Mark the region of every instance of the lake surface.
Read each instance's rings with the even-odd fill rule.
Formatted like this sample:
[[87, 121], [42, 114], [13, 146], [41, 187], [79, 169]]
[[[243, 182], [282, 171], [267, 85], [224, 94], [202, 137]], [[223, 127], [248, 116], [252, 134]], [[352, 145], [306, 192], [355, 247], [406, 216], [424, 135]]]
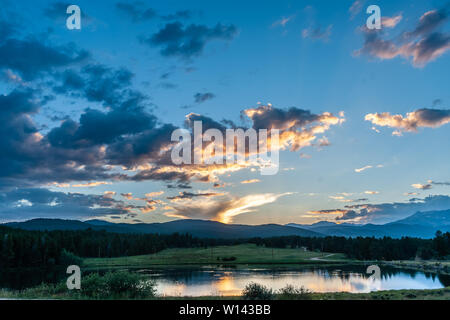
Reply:
[[391, 268], [382, 268], [381, 277], [378, 281], [369, 278], [370, 275], [365, 273], [367, 267], [357, 266], [340, 268], [326, 268], [322, 267], [298, 270], [254, 268], [237, 269], [229, 268], [206, 267], [199, 269], [166, 269], [162, 271], [140, 270], [156, 281], [158, 294], [169, 296], [203, 296], [212, 295], [227, 296], [240, 295], [243, 288], [250, 282], [262, 284], [275, 290], [281, 289], [289, 284], [299, 287], [304, 287], [314, 292], [349, 292], [358, 293], [382, 290], [401, 289], [433, 289], [442, 288], [450, 285], [450, 276], [414, 271], [408, 271]]
[[[381, 266], [381, 279], [372, 281], [366, 273], [367, 266], [344, 266], [327, 267], [323, 266], [299, 268], [295, 269], [288, 266], [265, 268], [259, 266], [237, 267], [230, 266], [178, 267], [169, 267], [153, 269], [132, 269], [156, 281], [158, 295], [175, 296], [203, 296], [212, 295], [225, 296], [240, 295], [243, 288], [250, 282], [262, 284], [272, 289], [277, 290], [289, 284], [299, 287], [304, 287], [315, 292], [367, 292], [380, 290], [401, 289], [435, 289], [450, 286], [450, 276]], [[22, 271], [14, 270], [9, 272], [0, 271], [0, 288], [21, 289], [38, 285], [43, 282], [52, 283], [65, 280], [67, 276], [64, 269], [51, 271], [45, 270], [32, 270]]]

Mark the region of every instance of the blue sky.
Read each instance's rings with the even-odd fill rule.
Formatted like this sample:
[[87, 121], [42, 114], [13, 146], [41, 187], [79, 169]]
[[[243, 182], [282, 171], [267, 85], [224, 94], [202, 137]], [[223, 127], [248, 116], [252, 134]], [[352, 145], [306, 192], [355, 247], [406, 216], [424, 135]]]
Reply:
[[[82, 12], [82, 30], [68, 30], [65, 24], [67, 3], [50, 1], [6, 1], [0, 15], [0, 90], [4, 112], [4, 141], [0, 177], [0, 220], [7, 221], [42, 217], [87, 219], [95, 217], [124, 222], [151, 222], [185, 218], [209, 219], [248, 224], [330, 221], [357, 223], [383, 223], [397, 220], [420, 210], [448, 209], [450, 205], [449, 135], [450, 129], [448, 74], [450, 63], [450, 8], [441, 1], [356, 1], [169, 1], [149, 2], [76, 1]], [[227, 168], [220, 172], [208, 172], [207, 182], [200, 181], [194, 170], [168, 165], [156, 152], [170, 147], [169, 133], [184, 124], [188, 114], [196, 113], [216, 122], [227, 119], [242, 127], [254, 125], [256, 120], [241, 117], [243, 110], [256, 110], [264, 107], [267, 112], [290, 120], [288, 110], [305, 110], [314, 116], [328, 113], [345, 120], [327, 127], [310, 145], [295, 151], [281, 150], [279, 174], [263, 177], [258, 170]], [[364, 28], [368, 15], [364, 12], [370, 4], [379, 5], [384, 22], [381, 30], [371, 31]], [[303, 131], [302, 126], [290, 130]]]

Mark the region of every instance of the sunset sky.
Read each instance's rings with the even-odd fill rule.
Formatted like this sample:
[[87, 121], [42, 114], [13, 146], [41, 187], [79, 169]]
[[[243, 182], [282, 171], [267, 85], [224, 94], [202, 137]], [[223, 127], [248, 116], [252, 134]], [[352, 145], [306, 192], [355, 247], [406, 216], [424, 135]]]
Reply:
[[[82, 30], [67, 30], [66, 23], [68, 3], [49, 1], [19, 1], [5, 0], [0, 9], [0, 222], [39, 218], [89, 219], [98, 218], [116, 222], [162, 222], [182, 218], [207, 219], [240, 224], [339, 222], [380, 224], [397, 220], [417, 212], [450, 208], [450, 89], [450, 6], [441, 1], [257, 1], [74, 1], [81, 8]], [[194, 120], [202, 120], [205, 127], [223, 130], [229, 128], [280, 129], [282, 144], [279, 172], [275, 175], [261, 175], [259, 167], [251, 164], [240, 166], [177, 166], [170, 162], [171, 133], [178, 128], [190, 128]], [[381, 8], [382, 30], [368, 30], [366, 7], [375, 3]]]

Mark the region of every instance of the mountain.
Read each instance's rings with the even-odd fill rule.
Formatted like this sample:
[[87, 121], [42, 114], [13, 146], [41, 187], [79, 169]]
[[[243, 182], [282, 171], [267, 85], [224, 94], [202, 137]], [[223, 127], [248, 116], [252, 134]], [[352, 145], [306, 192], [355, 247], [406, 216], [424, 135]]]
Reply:
[[268, 237], [287, 236], [292, 235], [310, 237], [321, 237], [323, 235], [314, 231], [287, 226], [272, 224], [259, 225], [253, 226], [249, 225], [225, 224], [219, 222], [204, 220], [180, 220], [163, 223], [152, 223], [148, 224], [144, 223], [133, 224], [119, 223], [112, 223], [100, 220], [90, 220], [82, 222], [75, 220], [49, 219], [35, 219], [27, 221], [7, 223], [3, 225], [11, 227], [28, 230], [85, 230], [89, 228], [96, 230], [104, 230], [109, 232], [126, 233], [157, 233], [162, 234], [185, 233], [191, 234], [195, 237], [206, 238], [223, 238], [227, 239], [236, 238]]
[[311, 225], [294, 224], [280, 225], [275, 224], [255, 225], [224, 224], [219, 222], [206, 220], [179, 220], [163, 223], [140, 223], [136, 224], [114, 223], [101, 220], [91, 220], [85, 221], [54, 219], [35, 219], [23, 222], [14, 222], [5, 224], [6, 226], [29, 230], [84, 230], [90, 228], [94, 230], [105, 230], [109, 232], [124, 233], [157, 233], [161, 234], [184, 233], [189, 233], [196, 237], [205, 238], [223, 238], [230, 239], [234, 238], [273, 237], [294, 235], [308, 237], [334, 236], [355, 237], [385, 237], [400, 238], [405, 236], [423, 238], [433, 238], [437, 230], [445, 232], [450, 231], [450, 210], [438, 211], [418, 212], [404, 219], [382, 225], [369, 224], [361, 225], [347, 224], [337, 224], [333, 222], [322, 221]]
[[296, 227], [313, 231], [323, 234], [333, 236], [355, 237], [359, 236], [366, 237], [382, 237], [386, 236], [394, 238], [400, 238], [404, 236], [424, 238], [433, 238], [437, 230], [445, 232], [450, 231], [450, 210], [438, 211], [418, 212], [404, 219], [382, 225], [368, 224], [363, 225], [345, 224], [338, 224], [331, 222], [324, 221], [309, 225], [288, 224], [289, 226]]
[[[438, 211], [418, 212], [404, 219], [397, 221], [397, 223], [412, 225], [430, 226], [430, 227], [447, 229], [448, 231], [450, 224], [450, 210], [444, 210], [442, 211]], [[445, 230], [440, 230], [443, 231]]]

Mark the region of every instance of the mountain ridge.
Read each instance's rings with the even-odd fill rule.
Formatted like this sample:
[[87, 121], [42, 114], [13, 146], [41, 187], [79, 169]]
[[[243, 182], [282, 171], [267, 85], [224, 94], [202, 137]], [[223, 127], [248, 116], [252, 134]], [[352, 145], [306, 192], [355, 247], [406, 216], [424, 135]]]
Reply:
[[73, 220], [37, 218], [22, 222], [13, 222], [2, 224], [10, 227], [28, 230], [84, 230], [89, 229], [120, 233], [157, 233], [161, 234], [184, 233], [189, 233], [196, 237], [203, 238], [241, 238], [290, 236], [321, 237], [325, 236], [364, 237], [385, 237], [400, 238], [405, 236], [423, 238], [433, 238], [437, 230], [445, 232], [450, 231], [450, 209], [437, 211], [417, 212], [403, 219], [381, 225], [372, 224], [356, 225], [347, 223], [339, 224], [332, 222], [322, 221], [309, 225], [291, 223], [286, 225], [272, 224], [253, 225], [233, 224], [224, 224], [216, 221], [189, 219], [172, 221], [160, 223], [139, 223], [133, 224], [117, 223], [96, 219], [83, 221]]

